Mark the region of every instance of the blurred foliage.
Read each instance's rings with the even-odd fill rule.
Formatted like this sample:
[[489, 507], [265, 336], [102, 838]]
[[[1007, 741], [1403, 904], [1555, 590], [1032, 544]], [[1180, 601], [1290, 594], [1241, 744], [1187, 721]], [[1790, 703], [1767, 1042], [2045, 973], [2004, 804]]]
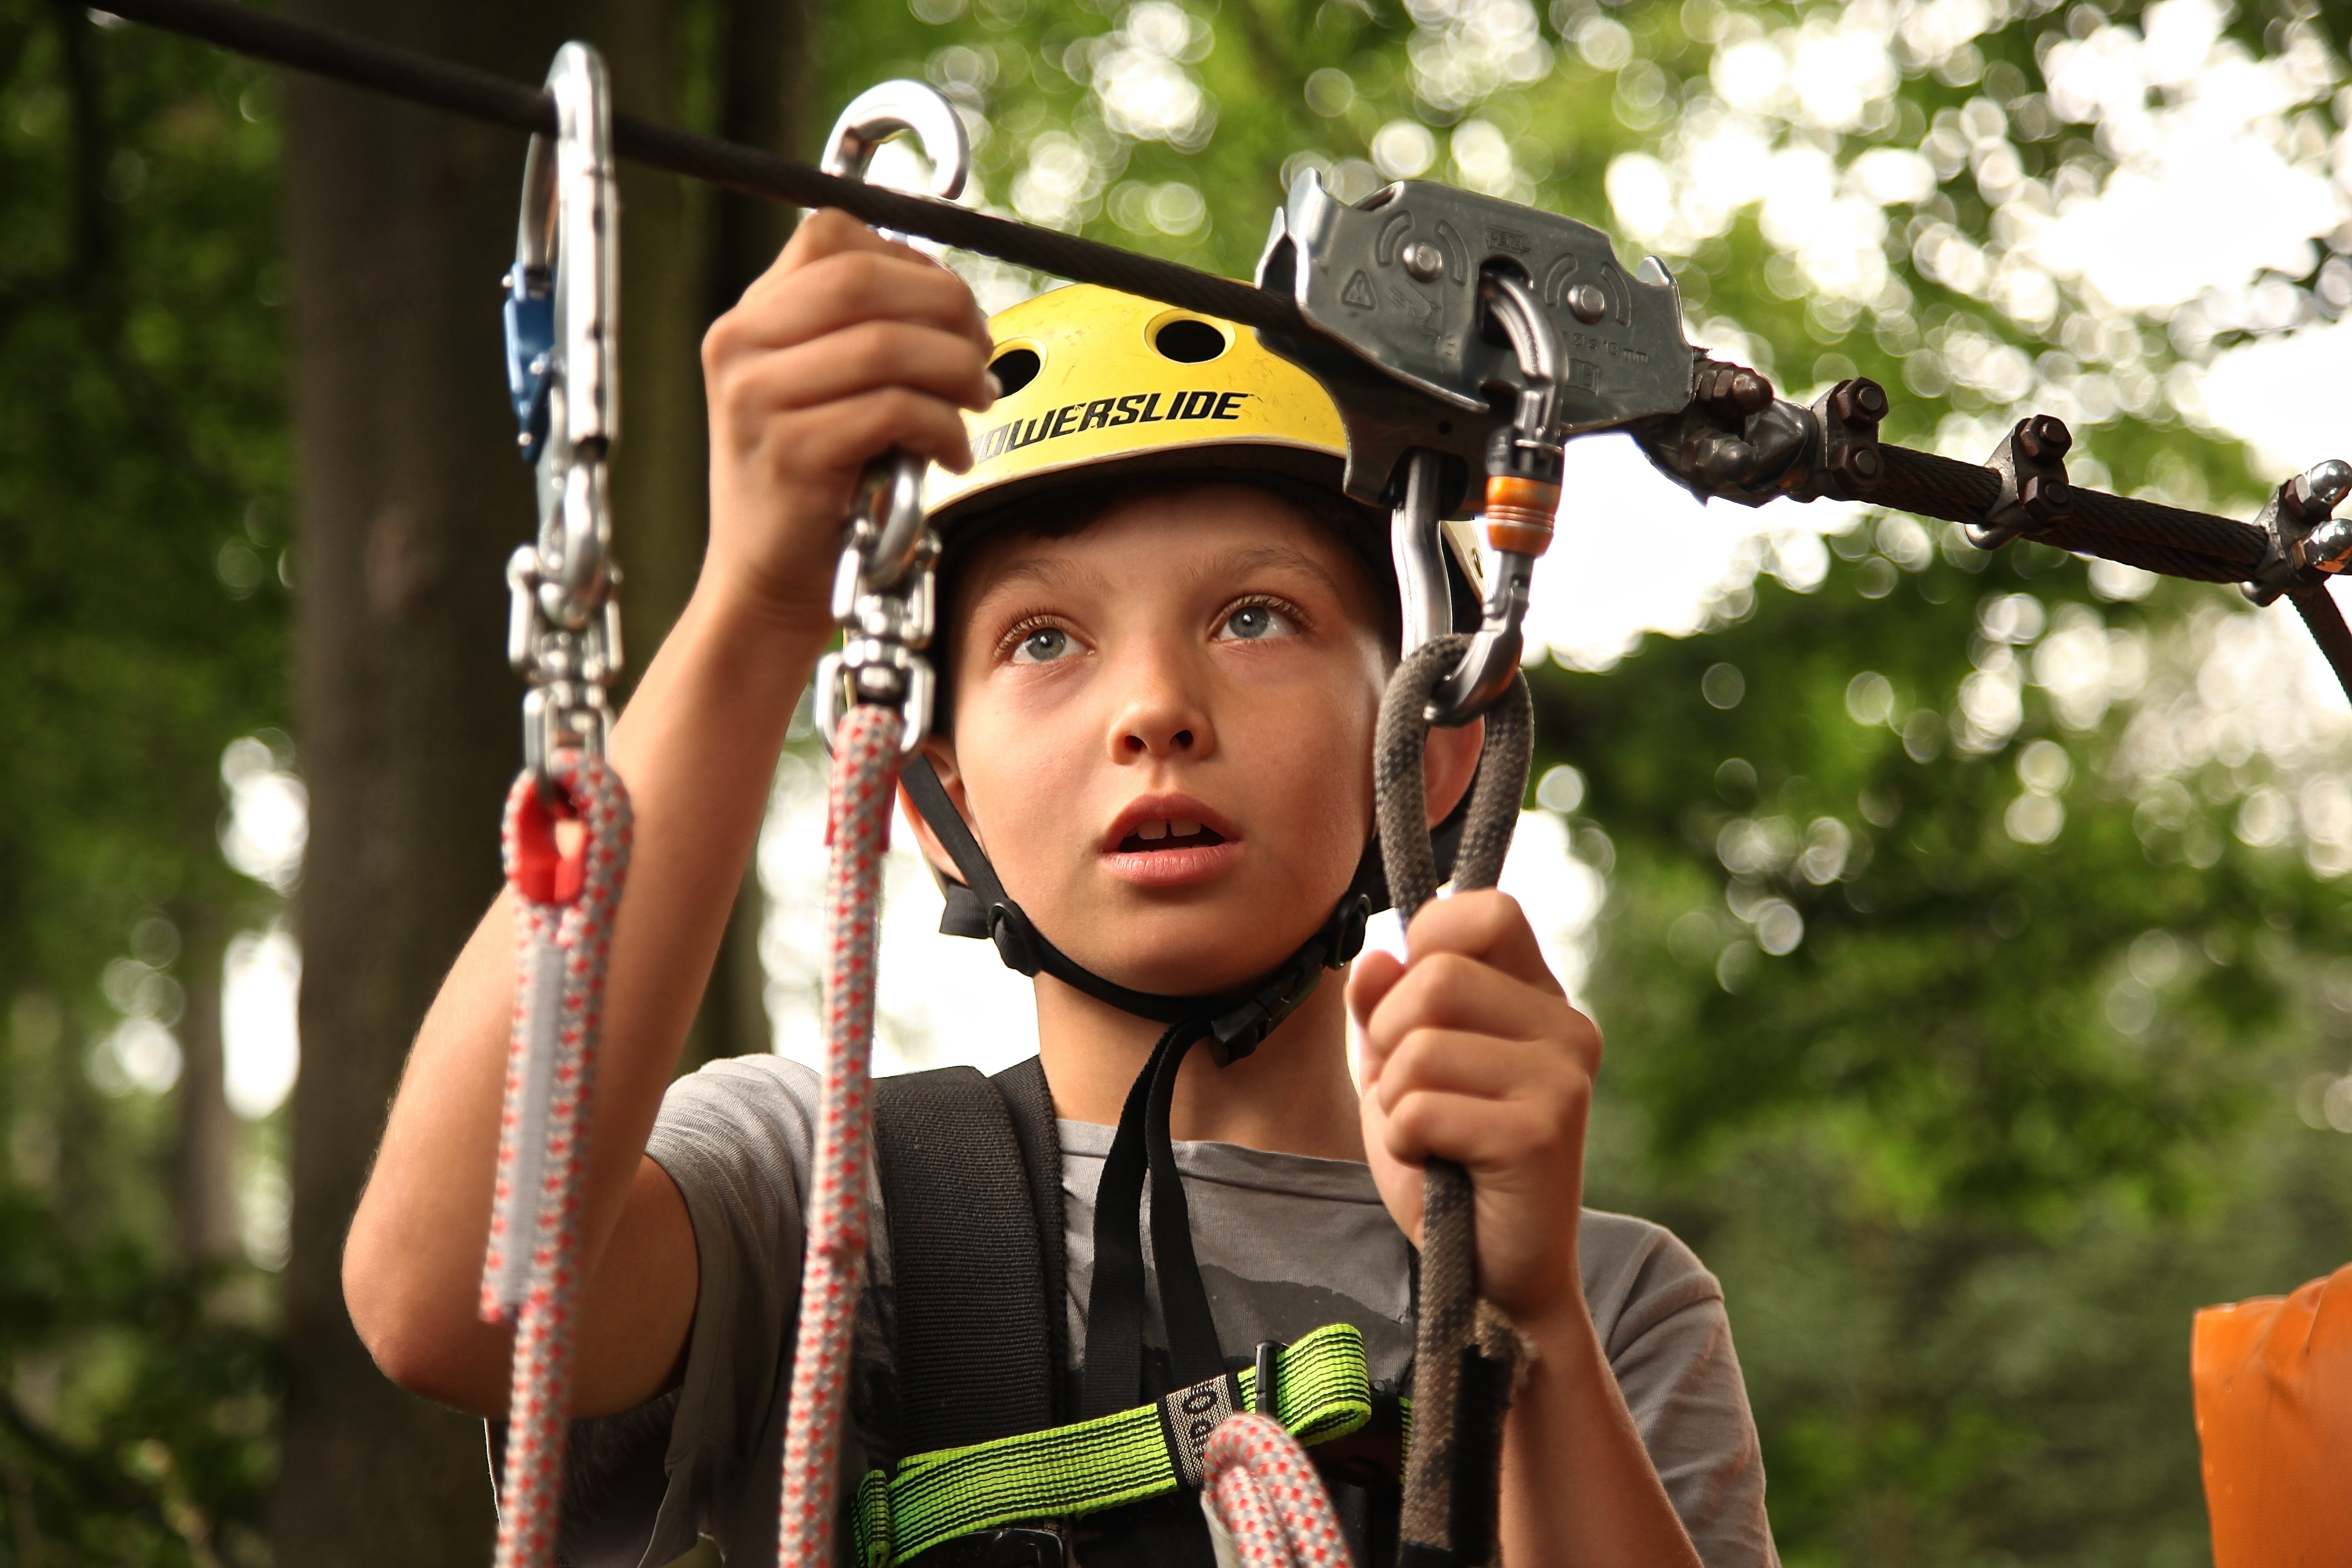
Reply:
[[[275, 221], [274, 80], [247, 64], [124, 28], [100, 29], [78, 7], [8, 0], [0, 4], [0, 1003], [6, 1031], [0, 1118], [0, 1561], [24, 1564], [254, 1561], [269, 1472], [273, 1376], [264, 1277], [247, 1265], [186, 1257], [174, 1226], [168, 1172], [180, 1138], [176, 1102], [89, 1068], [129, 1013], [165, 1026], [217, 981], [223, 928], [269, 901], [223, 863], [215, 840], [223, 747], [283, 715], [285, 463], [278, 312], [284, 285]], [[109, 962], [121, 963], [112, 1000], [100, 986]]]
[[[2197, 668], [2255, 623], [2222, 591], [2103, 579], [2038, 546], [1988, 556], [1892, 519], [1846, 526], [1819, 570], [1778, 543], [1721, 596], [1704, 637], [1649, 643], [1607, 671], [1537, 670], [1545, 764], [1580, 769], [1571, 842], [1610, 881], [1589, 986], [1612, 1048], [1591, 1154], [1592, 1198], [1673, 1223], [1724, 1278], [1767, 1450], [1775, 1526], [1791, 1564], [2194, 1563], [2206, 1556], [2186, 1365], [2187, 1314], [2198, 1304], [2284, 1288], [2344, 1260], [2352, 1194], [2339, 1133], [2314, 1129], [2310, 1086], [2344, 1067], [2352, 1024], [2341, 847], [2265, 825], [2273, 804], [2326, 783], [2342, 751], [2179, 742], [2226, 726]], [[100, 981], [143, 920], [223, 930], [263, 908], [214, 848], [222, 746], [283, 715], [285, 448], [270, 78], [239, 62], [31, 0], [0, 0], [0, 625], [13, 675], [0, 697], [0, 992], [11, 1004], [0, 1111], [0, 1561], [246, 1560], [267, 1477], [270, 1379], [262, 1276], [176, 1255], [163, 1179], [173, 1098], [100, 1093], [84, 1064], [116, 1016]], [[1504, 0], [916, 0], [827, 10], [818, 29], [825, 115], [879, 76], [924, 74], [973, 111], [982, 199], [998, 209], [1246, 277], [1286, 182], [1310, 167], [1351, 199], [1400, 173], [1458, 181], [1647, 237], [1668, 254], [1698, 340], [1752, 360], [1796, 394], [1857, 371], [1898, 390], [1888, 435], [1979, 457], [2014, 409], [2054, 405], [2076, 426], [2078, 475], [2192, 503], [2253, 494], [2245, 452], [2199, 426], [2183, 360], [2334, 312], [2332, 245], [2253, 290], [2138, 317], [2014, 264], [2020, 230], [2058, 190], [2096, 190], [2118, 159], [2105, 127], [2061, 119], [2041, 72], [2053, 47], [2147, 21], [2144, 8], [1916, 3], [1863, 7]], [[1878, 149], [1933, 175], [1880, 212], [1871, 266], [1837, 277], [1752, 203], [1698, 227], [1633, 205], [1654, 169], [1673, 191], [1732, 51], [1823, 35], [1880, 19], [1895, 77], [1846, 118], [1757, 110], [1770, 145], [1820, 155], [1841, 180]], [[2338, 79], [2344, 39], [2326, 15], [2246, 5], [2227, 25], [2249, 58], [2318, 49]], [[2051, 649], [2106, 648], [2116, 674], [2095, 701], [2047, 668]], [[1043, 280], [959, 258], [992, 303]], [[2341, 131], [2324, 95], [2298, 112], [2297, 136]], [[167, 977], [217, 960], [217, 943], [149, 966]]]
[[[1591, 1199], [1672, 1224], [1723, 1277], [1766, 1448], [1775, 1528], [1791, 1563], [2196, 1563], [2207, 1558], [2187, 1373], [2188, 1317], [2199, 1305], [2288, 1288], [2346, 1261], [2352, 1190], [2341, 1134], [2298, 1121], [2293, 1101], [2313, 1072], [2341, 1070], [2347, 1019], [2322, 977], [2352, 932], [2352, 907], [2289, 848], [2255, 848], [2233, 834], [2232, 808], [2248, 786], [2210, 763], [2181, 817], [2147, 811], [2158, 792], [2118, 764], [2130, 710], [2072, 729], [2030, 688], [2016, 735], [1973, 755], [1945, 740], [1964, 724], [1957, 692], [1993, 649], [1983, 612], [2021, 595], [2129, 637], [2163, 626], [2198, 589], [2118, 608], [2087, 594], [2079, 563], [2015, 548], [2000, 559], [1935, 557], [1885, 588], [1885, 556], [1836, 563], [1810, 594], [1763, 579], [1725, 606], [1712, 636], [1651, 646], [1608, 675], [1554, 673], [1538, 685], [1543, 761], [1581, 770], [1576, 848], [1611, 876], [1590, 990], [1612, 1045], [1589, 1177]], [[2024, 799], [2055, 801], [2063, 821], [2048, 844], [2020, 843], [2004, 823]], [[1863, 721], [1874, 673], [1895, 691], [1890, 721]]]

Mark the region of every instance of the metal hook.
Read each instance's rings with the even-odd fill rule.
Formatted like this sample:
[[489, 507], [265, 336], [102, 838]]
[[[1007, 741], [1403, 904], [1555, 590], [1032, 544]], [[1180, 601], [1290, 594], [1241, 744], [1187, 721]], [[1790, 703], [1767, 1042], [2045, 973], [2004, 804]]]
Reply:
[[572, 41], [559, 49], [546, 79], [557, 118], [554, 136], [534, 135], [527, 154], [514, 261], [504, 280], [508, 378], [522, 455], [536, 471], [540, 522], [537, 542], [517, 550], [507, 571], [513, 598], [509, 654], [533, 687], [525, 703], [525, 757], [535, 773], [562, 747], [599, 751], [610, 716], [606, 690], [621, 665], [605, 460], [618, 425], [617, 247], [618, 198], [611, 132], [611, 97], [605, 66], [593, 47]]
[[[882, 82], [862, 93], [846, 107], [832, 130], [822, 166], [826, 174], [863, 181], [875, 153], [887, 142], [907, 134], [917, 138], [931, 165], [930, 194], [945, 201], [961, 195], [970, 173], [970, 149], [962, 121], [950, 100], [924, 83], [902, 79]], [[875, 587], [896, 584], [910, 565], [923, 522], [919, 487], [926, 464], [920, 459], [901, 453], [868, 465], [856, 519], [866, 525], [860, 542], [863, 577]], [[895, 464], [896, 479], [886, 478], [881, 470]]]
[[1401, 658], [1409, 657], [1423, 645], [1452, 632], [1452, 597], [1447, 579], [1441, 530], [1442, 456], [1426, 448], [1415, 448], [1407, 459], [1404, 494], [1391, 514], [1391, 551], [1399, 585], [1402, 626]]
[[1519, 661], [1534, 561], [1549, 548], [1559, 498], [1563, 439], [1559, 413], [1560, 395], [1567, 381], [1567, 360], [1549, 314], [1528, 282], [1510, 273], [1490, 272], [1481, 279], [1481, 295], [1513, 345], [1522, 377], [1511, 426], [1496, 431], [1489, 447], [1484, 510], [1487, 545], [1496, 552], [1496, 572], [1480, 626], [1460, 663], [1436, 688], [1425, 711], [1430, 723], [1454, 728], [1478, 717], [1507, 689]]
[[[926, 525], [922, 501], [923, 459], [897, 451], [870, 462], [860, 480], [835, 574], [832, 609], [845, 634], [842, 649], [822, 662], [816, 678], [819, 729], [829, 745], [846, 702], [894, 703], [902, 713], [901, 752], [910, 755], [929, 731], [935, 681], [922, 650], [929, 645], [934, 616], [932, 567], [938, 541]], [[961, 194], [969, 172], [970, 150], [961, 117], [951, 102], [926, 84], [893, 79], [863, 92], [845, 110], [828, 139], [824, 173], [862, 181], [877, 147], [900, 134], [917, 136], [931, 165], [930, 195], [950, 200]]]

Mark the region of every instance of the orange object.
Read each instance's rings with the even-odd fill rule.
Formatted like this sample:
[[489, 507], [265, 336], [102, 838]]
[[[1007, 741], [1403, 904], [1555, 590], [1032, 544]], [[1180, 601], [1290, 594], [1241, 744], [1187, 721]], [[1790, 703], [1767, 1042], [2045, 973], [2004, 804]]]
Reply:
[[1538, 558], [1549, 549], [1561, 490], [1559, 485], [1517, 476], [1497, 475], [1486, 479], [1485, 515], [1488, 545], [1495, 549]]
[[2216, 1568], [2352, 1568], [2352, 1265], [2284, 1296], [2204, 1309], [2196, 1314], [2191, 1342], [2195, 1407]]

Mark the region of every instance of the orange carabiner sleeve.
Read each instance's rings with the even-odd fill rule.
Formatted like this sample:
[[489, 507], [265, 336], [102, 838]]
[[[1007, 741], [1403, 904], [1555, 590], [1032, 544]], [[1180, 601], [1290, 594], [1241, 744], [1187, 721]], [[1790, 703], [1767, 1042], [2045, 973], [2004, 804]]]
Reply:
[[2196, 1314], [2192, 1338], [2194, 1400], [2216, 1568], [2352, 1568], [2352, 1265], [2283, 1296], [2204, 1309]]

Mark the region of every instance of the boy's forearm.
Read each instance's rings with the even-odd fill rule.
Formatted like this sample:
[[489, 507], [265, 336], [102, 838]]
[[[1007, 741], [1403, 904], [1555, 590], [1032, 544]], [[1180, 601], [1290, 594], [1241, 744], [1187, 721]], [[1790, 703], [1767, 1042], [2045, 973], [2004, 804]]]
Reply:
[[[620, 1237], [609, 1283], [597, 1271], [615, 1225], [681, 1226], [674, 1193], [652, 1193], [639, 1168], [647, 1135], [703, 990], [766, 804], [785, 728], [824, 640], [820, 633], [776, 623], [706, 588], [689, 605], [647, 672], [612, 738], [611, 754], [635, 805], [635, 845], [608, 967], [598, 1086], [583, 1203], [580, 1405], [609, 1408], [654, 1393], [667, 1366], [659, 1340], [681, 1338], [694, 1301], [690, 1237]], [[349, 1245], [344, 1276], [352, 1317], [391, 1375], [456, 1405], [502, 1408], [509, 1339], [472, 1319], [495, 1162], [512, 995], [512, 930], [504, 895], [474, 932], [420, 1029]], [[687, 1268], [641, 1267], [676, 1254], [682, 1240]]]
[[1521, 1568], [1702, 1568], [1701, 1562], [1646, 1452], [1580, 1292], [1575, 1301], [1545, 1322], [1522, 1326], [1537, 1350], [1526, 1382], [1515, 1396], [1506, 1427], [1501, 1523], [1504, 1561]]

